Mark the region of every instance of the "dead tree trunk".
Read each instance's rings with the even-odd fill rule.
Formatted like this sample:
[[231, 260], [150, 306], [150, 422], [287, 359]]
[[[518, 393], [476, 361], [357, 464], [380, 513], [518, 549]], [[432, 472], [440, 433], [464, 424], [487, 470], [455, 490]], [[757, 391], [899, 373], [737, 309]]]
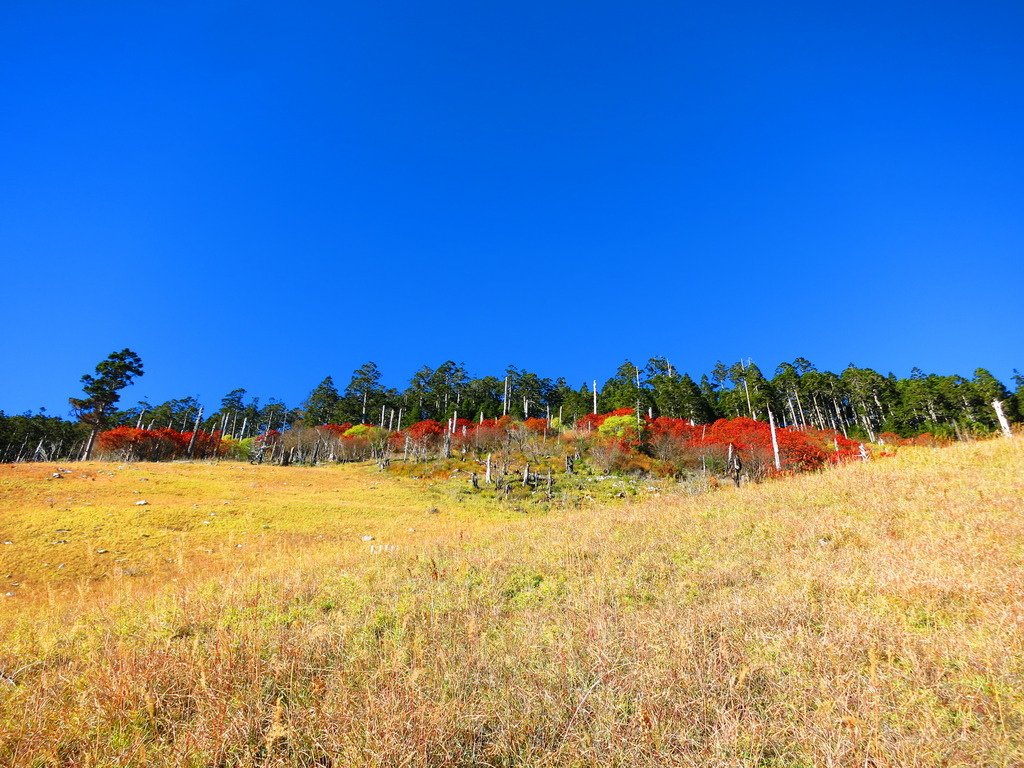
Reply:
[[91, 455], [96, 436], [98, 432], [98, 428], [94, 427], [91, 431], [85, 443], [80, 459], [82, 461], [88, 461], [91, 457]]
[[203, 411], [201, 406], [197, 412], [197, 416], [193, 428], [192, 434], [189, 443], [187, 454], [189, 458], [193, 457], [195, 443], [198, 432], [199, 426]]
[[1009, 424], [1002, 407], [1002, 402], [997, 399], [993, 399], [992, 404], [995, 411], [1003, 436], [1010, 439], [1012, 436], [1012, 432]]
[[781, 465], [779, 448], [776, 431], [776, 426], [774, 416], [771, 408], [768, 408], [768, 412], [771, 435], [771, 439], [774, 458], [774, 463], [776, 471], [781, 471]]

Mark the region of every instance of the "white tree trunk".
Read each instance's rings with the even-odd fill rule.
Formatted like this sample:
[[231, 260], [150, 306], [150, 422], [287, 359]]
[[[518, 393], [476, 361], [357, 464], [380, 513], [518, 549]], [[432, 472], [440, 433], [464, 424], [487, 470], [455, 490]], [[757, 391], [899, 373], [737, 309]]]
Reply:
[[776, 428], [774, 416], [771, 408], [768, 408], [768, 412], [774, 460], [774, 464], [777, 471], [781, 471], [781, 466], [780, 455], [776, 432]]
[[995, 398], [992, 403], [992, 404], [997, 416], [1003, 436], [1007, 438], [1012, 438], [1012, 433], [1008, 421], [1003, 411], [1002, 402]]
[[203, 412], [202, 406], [200, 407], [196, 417], [191, 438], [190, 439], [187, 453], [190, 458], [193, 456], [194, 446]]

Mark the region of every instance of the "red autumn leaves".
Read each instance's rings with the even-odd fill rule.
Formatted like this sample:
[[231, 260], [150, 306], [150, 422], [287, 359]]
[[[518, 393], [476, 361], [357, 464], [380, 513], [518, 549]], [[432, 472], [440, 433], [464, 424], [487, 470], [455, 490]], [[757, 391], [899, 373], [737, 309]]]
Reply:
[[220, 432], [209, 433], [202, 430], [195, 432], [182, 432], [169, 428], [145, 429], [121, 426], [102, 433], [99, 437], [99, 446], [102, 451], [113, 453], [119, 452], [127, 459], [150, 461], [163, 461], [188, 457], [190, 443], [192, 447], [191, 457], [196, 458], [208, 458], [223, 454]]
[[[475, 422], [460, 418], [446, 423], [430, 420], [418, 421], [405, 429], [391, 433], [369, 425], [327, 424], [316, 429], [346, 444], [386, 439], [392, 450], [412, 450], [423, 458], [438, 454], [445, 443], [453, 450], [491, 451], [525, 446], [527, 441], [558, 438], [591, 455], [597, 463], [615, 471], [635, 470], [669, 474], [718, 465], [730, 449], [738, 452], [745, 465], [758, 473], [769, 474], [775, 471], [770, 424], [747, 418], [721, 419], [711, 424], [696, 425], [685, 419], [666, 417], [637, 419], [636, 410], [625, 408], [608, 413], [588, 415], [578, 421], [573, 431], [551, 427], [545, 418], [533, 418], [518, 423], [507, 416]], [[119, 453], [126, 459], [155, 461], [185, 458], [205, 458], [224, 455], [225, 446], [218, 432], [181, 432], [167, 428], [147, 430], [120, 426], [99, 436], [99, 448], [108, 453]], [[776, 435], [783, 472], [816, 470], [828, 463], [838, 463], [862, 458], [860, 444], [837, 433], [811, 429], [777, 428]], [[270, 443], [280, 438], [281, 434], [275, 431], [256, 439]]]

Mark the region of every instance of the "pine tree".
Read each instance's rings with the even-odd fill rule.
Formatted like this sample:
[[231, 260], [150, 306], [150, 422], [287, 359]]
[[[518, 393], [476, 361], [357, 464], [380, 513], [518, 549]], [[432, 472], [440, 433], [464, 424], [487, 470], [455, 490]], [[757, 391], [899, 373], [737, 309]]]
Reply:
[[304, 411], [303, 422], [308, 426], [317, 426], [334, 422], [338, 415], [338, 409], [341, 398], [331, 376], [327, 376], [310, 394], [304, 404]]
[[111, 426], [116, 406], [120, 399], [120, 390], [131, 384], [135, 377], [143, 376], [143, 364], [140, 357], [132, 350], [126, 348], [120, 351], [112, 353], [97, 365], [95, 370], [96, 376], [86, 374], [81, 377], [84, 398], [68, 398], [78, 420], [90, 426], [90, 434], [82, 453], [81, 460], [89, 460], [96, 436], [102, 430]]

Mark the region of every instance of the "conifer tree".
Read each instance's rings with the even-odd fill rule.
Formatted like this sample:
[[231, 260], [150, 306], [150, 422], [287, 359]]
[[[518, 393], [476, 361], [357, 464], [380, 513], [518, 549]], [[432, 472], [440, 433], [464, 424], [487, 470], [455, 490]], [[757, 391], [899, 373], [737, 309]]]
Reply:
[[82, 422], [90, 426], [90, 434], [81, 455], [81, 460], [88, 460], [91, 455], [96, 436], [102, 430], [112, 425], [116, 405], [120, 399], [120, 390], [131, 384], [135, 377], [143, 376], [143, 364], [141, 358], [132, 350], [126, 348], [118, 352], [113, 352], [96, 366], [95, 375], [86, 374], [81, 377], [84, 398], [68, 398], [77, 418]]

